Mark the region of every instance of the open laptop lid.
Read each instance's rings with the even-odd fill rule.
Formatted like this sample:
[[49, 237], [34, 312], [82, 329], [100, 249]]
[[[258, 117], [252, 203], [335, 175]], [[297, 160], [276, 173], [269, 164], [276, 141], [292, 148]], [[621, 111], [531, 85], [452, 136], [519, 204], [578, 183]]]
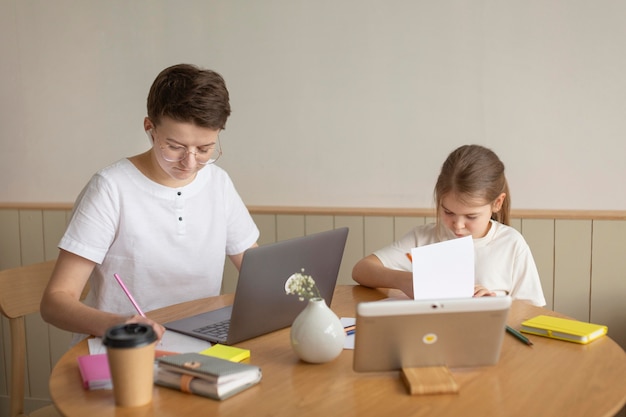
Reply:
[[313, 277], [323, 298], [330, 305], [333, 295], [348, 233], [348, 228], [341, 228], [248, 249], [244, 252], [234, 299], [233, 305], [163, 324], [168, 329], [214, 342], [218, 340], [197, 332], [199, 328], [226, 320], [230, 320], [227, 340], [219, 340], [220, 343], [232, 344], [289, 326], [306, 305], [295, 296], [285, 294], [285, 283], [291, 275], [302, 270]]
[[494, 365], [498, 362], [505, 332], [506, 322], [511, 303], [510, 296], [439, 300], [421, 300], [381, 301], [360, 303], [357, 308], [354, 360], [353, 364], [354, 370], [359, 372], [399, 370], [404, 367], [447, 366], [450, 368]]
[[330, 307], [349, 229], [345, 227], [265, 245], [247, 250], [244, 254], [237, 284], [231, 318], [228, 345], [290, 326], [295, 318], [304, 308], [306, 304], [293, 295], [285, 294], [285, 283], [290, 276], [304, 269], [307, 274], [312, 276], [322, 296]]

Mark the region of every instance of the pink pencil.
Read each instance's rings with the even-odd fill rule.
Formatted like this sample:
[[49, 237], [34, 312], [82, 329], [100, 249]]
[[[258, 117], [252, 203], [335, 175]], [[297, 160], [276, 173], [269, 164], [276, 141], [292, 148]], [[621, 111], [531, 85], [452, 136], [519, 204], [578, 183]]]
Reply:
[[116, 272], [114, 276], [117, 281], [135, 308], [138, 313], [143, 317], [147, 317], [145, 315], [137, 303], [132, 295], [128, 290], [121, 278]]

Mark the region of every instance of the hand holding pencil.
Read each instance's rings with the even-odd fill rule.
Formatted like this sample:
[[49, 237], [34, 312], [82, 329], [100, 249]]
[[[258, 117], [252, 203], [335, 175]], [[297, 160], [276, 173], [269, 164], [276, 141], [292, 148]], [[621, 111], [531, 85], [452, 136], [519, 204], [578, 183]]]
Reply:
[[146, 317], [146, 316], [124, 283], [119, 275], [115, 272], [114, 276], [116, 280], [122, 289], [141, 318], [137, 318], [135, 315], [125, 322], [127, 323], [138, 322], [142, 322], [152, 326], [159, 340], [160, 340], [165, 332], [165, 328], [160, 324]]

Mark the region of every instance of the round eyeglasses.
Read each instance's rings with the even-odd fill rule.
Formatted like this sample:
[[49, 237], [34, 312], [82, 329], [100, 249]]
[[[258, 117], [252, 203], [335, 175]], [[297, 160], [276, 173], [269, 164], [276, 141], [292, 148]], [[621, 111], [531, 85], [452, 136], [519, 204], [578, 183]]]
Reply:
[[159, 145], [163, 159], [169, 162], [179, 162], [187, 158], [188, 154], [193, 154], [197, 163], [203, 165], [211, 164], [217, 161], [222, 154], [219, 134], [215, 143], [215, 144], [198, 148], [195, 152], [189, 150], [187, 147], [166, 142]]

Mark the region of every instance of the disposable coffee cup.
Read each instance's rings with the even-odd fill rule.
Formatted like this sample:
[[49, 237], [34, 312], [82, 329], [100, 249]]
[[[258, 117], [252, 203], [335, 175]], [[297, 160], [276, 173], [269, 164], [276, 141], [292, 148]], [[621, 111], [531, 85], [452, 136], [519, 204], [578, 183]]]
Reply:
[[106, 347], [112, 381], [114, 398], [117, 406], [140, 406], [151, 402], [153, 392], [154, 360], [155, 348], [157, 337], [152, 327], [144, 324], [131, 323], [115, 326], [107, 329], [103, 341]]

